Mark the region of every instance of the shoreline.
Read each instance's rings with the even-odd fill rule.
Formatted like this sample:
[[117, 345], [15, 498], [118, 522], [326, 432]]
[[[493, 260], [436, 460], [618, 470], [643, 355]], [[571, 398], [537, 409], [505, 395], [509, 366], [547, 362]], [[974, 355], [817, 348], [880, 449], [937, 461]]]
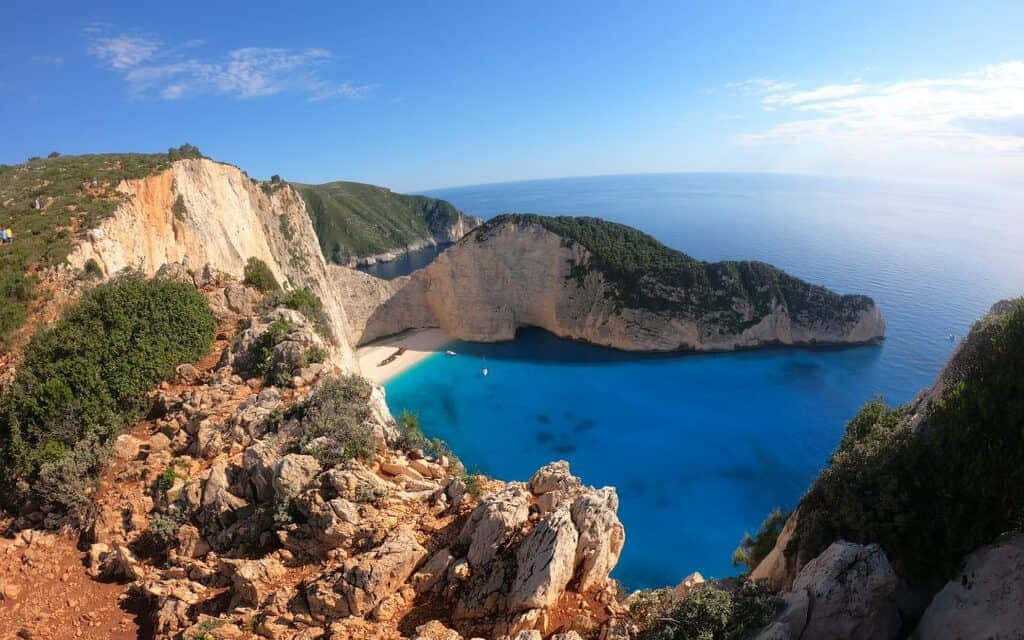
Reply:
[[[378, 384], [382, 384], [433, 354], [443, 351], [444, 347], [454, 340], [439, 328], [410, 329], [399, 334], [374, 341], [356, 349], [356, 357], [361, 371], [364, 376]], [[387, 360], [391, 361], [382, 365]]]

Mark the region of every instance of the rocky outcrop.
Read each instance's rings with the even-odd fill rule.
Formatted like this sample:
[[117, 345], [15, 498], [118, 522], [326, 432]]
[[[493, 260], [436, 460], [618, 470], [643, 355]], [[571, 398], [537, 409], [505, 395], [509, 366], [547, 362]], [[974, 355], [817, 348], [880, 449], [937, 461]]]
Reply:
[[[176, 160], [166, 171], [140, 179], [123, 181], [117, 188], [125, 199], [113, 215], [88, 232], [85, 239], [69, 254], [68, 261], [74, 269], [81, 269], [90, 260], [95, 260], [105, 275], [109, 276], [127, 267], [151, 276], [167, 264], [179, 263], [192, 272], [200, 272], [206, 267], [241, 280], [248, 258], [262, 259], [282, 285], [289, 288], [306, 287], [322, 300], [337, 347], [331, 351], [338, 365], [354, 371], [358, 366], [345, 339], [347, 328], [346, 312], [339, 301], [302, 198], [286, 183], [267, 190], [236, 167], [203, 159]], [[223, 302], [225, 306], [242, 304], [233, 290]]]
[[860, 545], [838, 541], [802, 568], [795, 578], [791, 591], [784, 596], [786, 607], [779, 617], [757, 636], [757, 640], [797, 640], [801, 638], [814, 638], [818, 640], [890, 640], [899, 637], [903, 620], [897, 602], [900, 581], [882, 550], [876, 545]]
[[597, 616], [603, 619], [615, 611], [614, 601], [606, 592], [613, 586], [608, 576], [616, 564], [624, 542], [624, 530], [616, 515], [618, 505], [614, 488], [597, 489], [586, 487], [571, 473], [565, 460], [542, 467], [525, 486], [512, 482], [505, 489], [482, 500], [472, 513], [461, 531], [458, 542], [465, 555], [452, 561], [449, 572], [451, 586], [457, 601], [454, 615], [456, 620], [499, 619], [498, 629], [510, 633], [534, 629], [546, 634], [558, 629], [558, 623], [547, 613], [566, 599], [596, 599], [612, 607]]
[[[479, 228], [455, 244], [424, 269], [382, 285], [348, 274], [336, 274], [349, 288], [361, 290], [362, 303], [353, 306], [350, 339], [359, 344], [413, 327], [438, 326], [455, 338], [472, 341], [510, 340], [521, 326], [537, 326], [561, 336], [626, 350], [649, 351], [691, 350], [708, 351], [754, 347], [767, 344], [845, 344], [871, 342], [885, 335], [885, 323], [878, 308], [867, 299], [851, 301], [787, 277], [800, 291], [802, 312], [791, 311], [782, 297], [760, 291], [755, 294], [769, 297], [759, 307], [741, 296], [721, 301], [744, 289], [724, 275], [723, 279], [731, 289], [709, 294], [722, 309], [683, 310], [692, 293], [655, 282], [644, 284], [668, 303], [659, 308], [623, 304], [619, 286], [599, 268], [591, 268], [596, 258], [587, 248], [536, 223], [510, 221]], [[830, 306], [844, 305], [842, 313]]]
[[1024, 638], [1024, 534], [1015, 534], [971, 554], [967, 557], [961, 575], [947, 584], [934, 598], [926, 610], [913, 636], [917, 640], [980, 640], [994, 638], [1007, 639]]

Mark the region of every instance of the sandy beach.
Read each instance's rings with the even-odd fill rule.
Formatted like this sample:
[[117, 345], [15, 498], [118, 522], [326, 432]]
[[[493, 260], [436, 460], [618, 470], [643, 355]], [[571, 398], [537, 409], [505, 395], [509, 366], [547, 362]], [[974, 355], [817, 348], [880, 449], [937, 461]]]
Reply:
[[[356, 354], [362, 374], [375, 382], [382, 383], [436, 352], [441, 351], [452, 339], [441, 329], [431, 328], [411, 330], [373, 342], [357, 349]], [[405, 350], [398, 356], [399, 349]], [[388, 360], [386, 364], [380, 364]]]

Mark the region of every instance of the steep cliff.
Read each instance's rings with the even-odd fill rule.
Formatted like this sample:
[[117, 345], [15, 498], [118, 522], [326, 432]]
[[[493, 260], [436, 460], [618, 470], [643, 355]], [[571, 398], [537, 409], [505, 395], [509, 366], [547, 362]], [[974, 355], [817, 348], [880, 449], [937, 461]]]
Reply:
[[455, 242], [481, 223], [479, 219], [465, 214], [446, 201], [422, 196], [398, 194], [382, 187], [359, 183], [339, 181], [318, 185], [295, 185], [305, 201], [326, 258], [340, 264], [357, 265], [393, 260], [407, 251], [414, 251], [428, 246]]
[[167, 169], [139, 179], [124, 180], [117, 188], [125, 197], [113, 214], [87, 233], [86, 237], [67, 257], [72, 268], [81, 269], [92, 259], [98, 263], [105, 276], [129, 266], [151, 276], [167, 263], [182, 263], [196, 271], [208, 266], [241, 279], [248, 258], [257, 258], [265, 262], [281, 284], [289, 288], [306, 287], [321, 299], [337, 344], [338, 364], [352, 370], [357, 366], [346, 339], [347, 319], [331, 281], [303, 200], [289, 185], [262, 185], [233, 166], [204, 159], [189, 159], [176, 161]]
[[[422, 270], [384, 285], [365, 285], [381, 303], [373, 309], [361, 309], [353, 314], [354, 340], [360, 343], [414, 326], [439, 326], [454, 337], [476, 341], [510, 340], [520, 326], [538, 326], [561, 336], [626, 350], [727, 350], [773, 344], [845, 344], [875, 341], [885, 334], [885, 321], [870, 297], [842, 296], [798, 280], [766, 264], [747, 262], [702, 263], [670, 249], [634, 229], [594, 219], [546, 218], [538, 216], [502, 216], [476, 229]], [[345, 274], [345, 280], [362, 280]]]

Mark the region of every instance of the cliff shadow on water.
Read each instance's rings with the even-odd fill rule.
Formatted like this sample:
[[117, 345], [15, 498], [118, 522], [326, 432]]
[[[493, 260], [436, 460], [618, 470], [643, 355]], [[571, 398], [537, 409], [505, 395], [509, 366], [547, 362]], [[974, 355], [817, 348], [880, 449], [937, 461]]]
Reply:
[[381, 279], [389, 280], [408, 275], [417, 270], [425, 267], [454, 243], [441, 243], [436, 245], [430, 245], [404, 253], [393, 260], [387, 261], [380, 261], [370, 264], [357, 266], [358, 270]]
[[[882, 343], [804, 345], [800, 346], [772, 345], [736, 349], [729, 351], [696, 352], [687, 350], [665, 351], [627, 351], [558, 336], [540, 327], [520, 327], [513, 340], [496, 342], [458, 342], [455, 348], [459, 353], [490, 358], [496, 360], [522, 361], [575, 364], [610, 364], [648, 361], [653, 362], [703, 358], [760, 357], [839, 352], [863, 351], [876, 357], [880, 354]], [[794, 364], [793, 374], [798, 374], [801, 366], [811, 367], [815, 366]]]

